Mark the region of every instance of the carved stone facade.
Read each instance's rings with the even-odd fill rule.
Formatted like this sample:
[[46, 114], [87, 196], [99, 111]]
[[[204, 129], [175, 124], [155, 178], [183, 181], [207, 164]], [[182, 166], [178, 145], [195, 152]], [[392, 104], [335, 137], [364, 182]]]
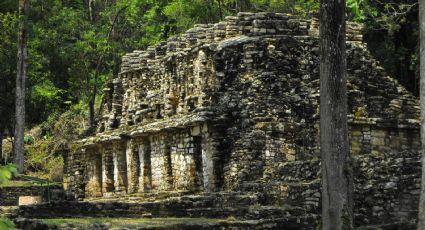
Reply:
[[[319, 56], [317, 19], [302, 19], [291, 15], [266, 13], [240, 13], [235, 17], [227, 17], [226, 21], [211, 25], [198, 25], [184, 34], [153, 46], [144, 51], [135, 51], [123, 56], [120, 76], [108, 83], [104, 90], [105, 107], [95, 135], [79, 141], [66, 160], [65, 185], [67, 190], [78, 198], [113, 196], [121, 194], [152, 193], [164, 191], [214, 192], [231, 191], [260, 194], [262, 205], [290, 205], [299, 207], [308, 213], [320, 213], [319, 122]], [[360, 225], [382, 224], [386, 220], [409, 221], [415, 218], [419, 193], [420, 171], [419, 107], [417, 99], [390, 77], [371, 56], [362, 40], [359, 26], [348, 22], [347, 33], [348, 93], [350, 144], [355, 164], [356, 221]]]

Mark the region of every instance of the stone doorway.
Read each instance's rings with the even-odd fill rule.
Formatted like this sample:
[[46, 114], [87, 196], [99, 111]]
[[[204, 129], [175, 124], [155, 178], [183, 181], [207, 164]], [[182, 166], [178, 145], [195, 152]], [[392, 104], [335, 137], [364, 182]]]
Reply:
[[151, 156], [151, 144], [149, 140], [143, 140], [139, 146], [139, 162], [140, 166], [139, 187], [139, 191], [142, 192], [150, 192], [152, 188], [152, 177]]
[[114, 181], [115, 193], [126, 193], [127, 191], [128, 184], [127, 173], [127, 168], [126, 149], [125, 142], [121, 142], [114, 146], [113, 153], [114, 176]]
[[110, 145], [106, 147], [105, 147], [103, 151], [102, 152], [102, 191], [104, 194], [114, 192], [115, 188], [114, 187], [114, 168], [113, 161], [112, 146]]
[[89, 162], [90, 162], [87, 166], [87, 175], [88, 179], [85, 190], [86, 192], [86, 196], [91, 197], [101, 197], [102, 195], [102, 163], [101, 154], [92, 150], [87, 150], [87, 154], [89, 154]]

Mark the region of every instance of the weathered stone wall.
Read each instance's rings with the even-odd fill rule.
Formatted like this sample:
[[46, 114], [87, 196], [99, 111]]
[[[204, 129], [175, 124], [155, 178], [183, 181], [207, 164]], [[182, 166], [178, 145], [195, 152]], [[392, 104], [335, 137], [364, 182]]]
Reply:
[[76, 194], [76, 198], [106, 196], [114, 194], [125, 193], [172, 191], [213, 191], [216, 187], [215, 163], [213, 158], [217, 158], [216, 141], [207, 124], [200, 124], [192, 127], [166, 132], [162, 132], [146, 136], [120, 140], [113, 140], [104, 144], [94, 144], [86, 146], [67, 157], [67, 167], [66, 188], [72, 193]]
[[397, 220], [401, 222], [415, 222], [417, 215], [417, 208], [419, 200], [421, 167], [420, 154], [417, 153], [420, 148], [419, 130], [384, 128], [374, 129], [369, 126], [363, 126], [350, 134], [363, 136], [363, 141], [369, 142], [369, 145], [363, 145], [363, 149], [358, 152], [354, 150], [355, 146], [352, 144], [352, 151], [355, 155], [356, 162], [355, 171], [355, 178], [356, 188], [355, 192], [356, 210], [356, 220], [358, 224], [365, 225], [383, 223], [388, 222], [388, 220]]
[[50, 186], [50, 189], [46, 186], [10, 186], [12, 187], [6, 186], [8, 187], [0, 187], [0, 206], [18, 206], [19, 196], [42, 196], [46, 201], [48, 198], [48, 193], [50, 191], [49, 198], [53, 199], [57, 199], [62, 197], [57, 197], [62, 195], [63, 190], [61, 190], [59, 186]]
[[[135, 51], [124, 56], [120, 75], [105, 86], [105, 107], [96, 135], [80, 141], [75, 151], [68, 156], [65, 181], [70, 191], [78, 198], [140, 192], [181, 191], [237, 191], [245, 193], [260, 193], [262, 205], [291, 205], [301, 208], [303, 212], [316, 214], [320, 211], [319, 118], [319, 58], [317, 21], [282, 14], [260, 13], [241, 13], [236, 17], [228, 17], [225, 22], [212, 25], [198, 25], [184, 34], [153, 46], [144, 51]], [[414, 220], [419, 187], [419, 109], [417, 100], [385, 72], [371, 56], [361, 41], [360, 26], [348, 22], [347, 37], [348, 99], [351, 152], [353, 156], [356, 190], [356, 218], [358, 225], [367, 225]]]

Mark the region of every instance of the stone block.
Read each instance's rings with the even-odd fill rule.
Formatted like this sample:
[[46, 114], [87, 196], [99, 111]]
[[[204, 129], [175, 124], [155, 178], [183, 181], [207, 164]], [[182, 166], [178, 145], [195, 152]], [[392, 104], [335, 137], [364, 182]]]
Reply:
[[21, 196], [20, 195], [18, 204], [19, 206], [24, 205], [31, 205], [38, 204], [42, 203], [43, 200], [41, 196]]

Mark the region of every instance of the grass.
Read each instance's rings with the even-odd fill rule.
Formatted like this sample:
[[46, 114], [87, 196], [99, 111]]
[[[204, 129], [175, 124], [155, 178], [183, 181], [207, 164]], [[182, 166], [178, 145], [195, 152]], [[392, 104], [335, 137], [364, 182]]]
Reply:
[[0, 187], [23, 187], [33, 186], [37, 185], [29, 181], [14, 180], [10, 180], [12, 181], [9, 181], [1, 185]]
[[183, 224], [187, 225], [202, 224], [217, 224], [227, 220], [219, 219], [195, 218], [59, 218], [55, 219], [43, 219], [42, 222], [48, 225], [53, 226], [59, 226], [63, 224], [71, 224], [77, 227], [82, 227], [87, 226], [93, 224], [108, 224], [113, 228], [126, 226], [130, 227], [133, 226], [154, 227], [169, 227]]
[[35, 183], [31, 181], [19, 180], [12, 180], [0, 185], [0, 187], [23, 187], [38, 186], [47, 186], [60, 185], [60, 183], [59, 183], [52, 182], [48, 184], [46, 183], [42, 183], [44, 184], [40, 185], [40, 183]]

